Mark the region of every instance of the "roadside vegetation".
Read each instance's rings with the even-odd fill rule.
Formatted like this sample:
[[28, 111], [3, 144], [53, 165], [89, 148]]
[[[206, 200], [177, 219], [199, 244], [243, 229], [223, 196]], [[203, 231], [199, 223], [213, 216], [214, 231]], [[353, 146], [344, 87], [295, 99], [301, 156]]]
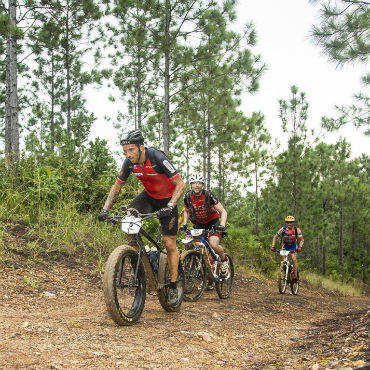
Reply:
[[[317, 274], [321, 285], [325, 280], [339, 282], [341, 286], [358, 281], [369, 284], [370, 276], [370, 163], [368, 154], [353, 158], [349, 142], [343, 136], [335, 143], [328, 144], [325, 135], [349, 125], [362, 129], [365, 135], [370, 133], [369, 75], [362, 77], [363, 86], [350, 106], [337, 106], [334, 117], [323, 117], [319, 123], [310, 116], [310, 97], [296, 85], [282, 87], [286, 92], [276, 104], [276, 117], [280, 123], [279, 136], [274, 139], [266, 125], [265, 112], [244, 107], [251, 103], [249, 97], [263, 87], [261, 81], [268, 66], [258, 48], [259, 31], [251, 20], [241, 29], [234, 24], [238, 17], [237, 1], [190, 0], [128, 1], [73, 1], [58, 0], [51, 2], [10, 1], [0, 7], [0, 159], [0, 260], [6, 261], [10, 252], [26, 256], [29, 263], [47, 258], [72, 258], [91, 261], [97, 271], [102, 271], [107, 253], [123, 239], [119, 230], [112, 225], [99, 224], [95, 218], [116, 178], [123, 157], [118, 138], [132, 129], [142, 129], [146, 146], [159, 148], [167, 154], [185, 181], [195, 172], [203, 173], [206, 183], [228, 212], [228, 237], [223, 243], [234, 258], [237, 267], [270, 277], [275, 275], [280, 256], [270, 252], [272, 236], [283, 226], [286, 215], [293, 215], [303, 233], [305, 244], [299, 259], [300, 270]], [[370, 5], [352, 0], [326, 1], [316, 4], [323, 10], [310, 29], [312, 38], [334, 64], [367, 63], [369, 58]], [[131, 175], [112, 211], [117, 211], [120, 204], [128, 204], [142, 188], [135, 177]], [[107, 116], [99, 120], [88, 106], [89, 90], [102, 86], [101, 99], [98, 103]], [[99, 138], [89, 141], [96, 128], [117, 134], [115, 146]], [[111, 151], [120, 149], [119, 157]], [[320, 133], [312, 129], [320, 126]]]
[[[126, 242], [125, 236], [118, 227], [109, 223], [99, 223], [96, 216], [114, 180], [115, 169], [113, 163], [107, 164], [107, 171], [101, 171], [99, 176], [93, 175], [94, 169], [86, 163], [71, 163], [60, 158], [54, 158], [52, 163], [48, 160], [42, 164], [34, 158], [26, 158], [19, 163], [16, 177], [8, 176], [4, 171], [0, 184], [1, 203], [0, 208], [0, 266], [16, 268], [20, 263], [37, 268], [37, 264], [61, 263], [66, 260], [90, 265], [92, 270], [99, 274], [104, 271], [104, 264], [110, 252], [117, 246]], [[228, 236], [222, 243], [233, 256], [236, 270], [263, 279], [274, 279], [280, 262], [280, 256], [270, 252], [271, 235], [264, 235], [257, 237], [251, 233], [247, 227], [234, 226], [232, 214], [228, 228]], [[365, 293], [366, 288], [358, 279], [349, 277], [344, 283], [333, 273], [327, 277], [317, 273], [306, 261], [300, 263], [304, 280], [315, 286], [346, 295], [359, 295]], [[119, 212], [118, 206], [129, 202], [140, 189], [133, 178], [132, 183], [128, 183], [111, 212]], [[147, 226], [154, 235], [156, 229], [155, 221]]]

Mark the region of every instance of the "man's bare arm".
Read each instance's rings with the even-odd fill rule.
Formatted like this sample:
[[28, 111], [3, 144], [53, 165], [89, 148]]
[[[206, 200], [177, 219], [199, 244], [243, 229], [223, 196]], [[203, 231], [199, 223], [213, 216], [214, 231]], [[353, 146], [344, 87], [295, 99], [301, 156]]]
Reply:
[[171, 202], [175, 205], [176, 205], [184, 193], [186, 186], [181, 177], [179, 177], [175, 179], [170, 182], [175, 185], [175, 188], [170, 201]]
[[213, 207], [219, 212], [220, 216], [220, 225], [225, 226], [226, 226], [227, 214], [227, 212], [220, 202]]
[[105, 203], [104, 206], [105, 209], [110, 209], [113, 204], [117, 199], [122, 188], [123, 184], [116, 182], [112, 187]]
[[189, 212], [185, 207], [184, 212], [183, 224], [185, 225], [187, 224], [190, 216]]

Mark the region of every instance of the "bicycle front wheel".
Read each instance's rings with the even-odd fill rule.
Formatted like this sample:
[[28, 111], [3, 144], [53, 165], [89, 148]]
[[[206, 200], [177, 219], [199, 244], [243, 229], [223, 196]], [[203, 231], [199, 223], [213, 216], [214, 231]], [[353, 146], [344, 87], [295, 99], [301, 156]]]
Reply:
[[195, 250], [186, 250], [181, 254], [181, 258], [183, 262], [184, 271], [185, 275], [184, 298], [185, 301], [197, 301], [202, 295], [205, 289], [208, 274], [207, 273], [207, 268], [201, 257], [202, 257], [200, 252]]
[[139, 319], [144, 307], [146, 296], [146, 280], [144, 267], [142, 261], [140, 263], [137, 276], [135, 279], [135, 272], [138, 261], [138, 252], [133, 246], [124, 245], [116, 248], [109, 257], [106, 264], [103, 280], [103, 288], [106, 306], [109, 314], [115, 323], [121, 326], [128, 326], [133, 324]]
[[287, 267], [285, 263], [281, 265], [278, 274], [278, 284], [279, 292], [282, 294], [284, 294], [286, 290], [287, 286], [287, 284], [286, 271]]
[[215, 283], [216, 290], [219, 297], [219, 298], [224, 299], [229, 298], [230, 294], [231, 294], [234, 275], [234, 268], [232, 259], [230, 255], [226, 254], [225, 255], [228, 260], [229, 264], [228, 269], [228, 273], [224, 276], [220, 276], [220, 264], [218, 264], [218, 269], [217, 273], [219, 277], [218, 278]]
[[295, 295], [297, 295], [299, 290], [299, 270], [297, 273], [297, 280], [293, 278], [292, 279], [290, 285], [292, 294]]

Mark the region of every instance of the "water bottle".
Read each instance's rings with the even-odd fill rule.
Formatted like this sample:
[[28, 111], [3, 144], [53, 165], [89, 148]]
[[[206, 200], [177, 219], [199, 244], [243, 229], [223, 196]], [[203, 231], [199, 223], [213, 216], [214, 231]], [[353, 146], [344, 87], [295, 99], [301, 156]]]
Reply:
[[210, 255], [209, 259], [211, 267], [213, 274], [215, 271], [215, 260], [214, 262], [212, 258]]
[[147, 254], [148, 254], [148, 257], [153, 270], [154, 271], [158, 271], [158, 252], [156, 248], [154, 247], [152, 247]]
[[217, 277], [217, 271], [218, 261], [214, 261], [213, 265], [212, 266], [212, 267], [213, 274], [216, 280]]

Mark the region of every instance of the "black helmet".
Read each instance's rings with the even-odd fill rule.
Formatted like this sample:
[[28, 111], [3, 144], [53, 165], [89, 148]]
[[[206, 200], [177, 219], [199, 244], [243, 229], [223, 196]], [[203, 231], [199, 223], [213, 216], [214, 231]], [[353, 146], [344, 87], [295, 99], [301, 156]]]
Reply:
[[144, 138], [140, 130], [133, 130], [123, 136], [120, 141], [120, 145], [135, 144], [139, 144], [139, 145], [144, 143]]

